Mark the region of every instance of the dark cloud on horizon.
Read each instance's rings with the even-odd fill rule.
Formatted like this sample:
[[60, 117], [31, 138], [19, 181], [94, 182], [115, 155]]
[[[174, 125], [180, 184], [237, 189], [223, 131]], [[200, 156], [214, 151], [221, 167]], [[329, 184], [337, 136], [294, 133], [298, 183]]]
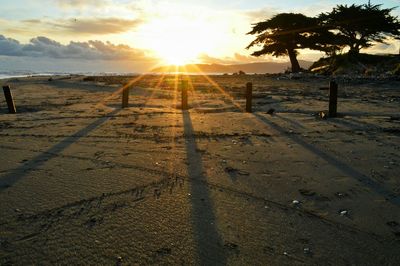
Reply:
[[19, 41], [0, 35], [0, 55], [6, 56], [29, 57], [43, 57], [61, 59], [75, 59], [98, 60], [139, 60], [148, 61], [152, 58], [148, 58], [143, 50], [135, 49], [126, 45], [116, 45], [109, 42], [96, 41], [80, 42], [75, 42], [71, 41], [69, 44], [65, 45], [45, 37], [38, 37], [31, 39], [28, 44], [21, 44]]

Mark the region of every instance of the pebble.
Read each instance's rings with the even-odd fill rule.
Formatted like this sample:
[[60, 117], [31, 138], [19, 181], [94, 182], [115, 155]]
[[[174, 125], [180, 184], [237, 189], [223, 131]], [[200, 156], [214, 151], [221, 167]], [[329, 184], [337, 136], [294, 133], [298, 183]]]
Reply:
[[311, 252], [310, 248], [306, 247], [303, 249], [304, 254], [310, 254]]
[[118, 255], [116, 265], [119, 266], [123, 265], [122, 264], [123, 259], [121, 258], [123, 257], [119, 256]]
[[300, 203], [301, 202], [297, 200], [293, 200], [292, 203], [294, 205], [299, 205]]

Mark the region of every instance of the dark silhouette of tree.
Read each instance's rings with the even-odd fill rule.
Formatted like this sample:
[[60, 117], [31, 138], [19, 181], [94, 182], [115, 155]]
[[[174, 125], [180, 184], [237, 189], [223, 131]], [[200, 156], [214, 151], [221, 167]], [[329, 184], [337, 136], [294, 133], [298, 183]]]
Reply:
[[327, 52], [332, 46], [331, 42], [326, 42], [332, 34], [324, 28], [319, 25], [319, 19], [308, 17], [302, 14], [288, 13], [282, 13], [276, 15], [270, 19], [253, 24], [253, 30], [247, 33], [252, 35], [257, 34], [256, 39], [249, 44], [247, 48], [248, 49], [254, 46], [262, 46], [262, 49], [252, 53], [253, 56], [260, 56], [266, 54], [270, 54], [277, 57], [282, 56], [289, 56], [291, 64], [292, 72], [300, 72], [300, 66], [297, 59], [298, 50], [307, 48], [319, 50]]
[[373, 5], [369, 2], [368, 4], [360, 5], [356, 5], [354, 4], [350, 6], [344, 5], [338, 5], [329, 13], [324, 13], [318, 16], [322, 25], [335, 32], [336, 37], [332, 39], [340, 42], [340, 45], [344, 45], [350, 47], [349, 54], [355, 55], [359, 54], [360, 49], [372, 46], [374, 42], [383, 43], [387, 37], [392, 37], [400, 40], [400, 24], [397, 18], [390, 14], [394, 8], [381, 9], [381, 5]]

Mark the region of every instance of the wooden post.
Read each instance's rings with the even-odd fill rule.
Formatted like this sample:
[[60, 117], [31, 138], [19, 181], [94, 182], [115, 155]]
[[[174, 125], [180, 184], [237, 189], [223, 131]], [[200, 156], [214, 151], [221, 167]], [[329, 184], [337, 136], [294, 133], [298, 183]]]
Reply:
[[329, 92], [329, 117], [336, 117], [337, 115], [337, 102], [338, 90], [338, 86], [336, 82], [335, 81], [331, 81], [330, 83]]
[[188, 87], [188, 80], [182, 80], [181, 83], [182, 94], [181, 97], [181, 106], [182, 110], [187, 110], [188, 108], [188, 95], [187, 91]]
[[252, 111], [252, 87], [253, 87], [251, 82], [250, 82], [246, 84], [246, 112], [247, 112], [251, 113]]
[[122, 95], [122, 108], [124, 108], [128, 107], [129, 103], [129, 91], [130, 87], [128, 86], [127, 86], [123, 88]]
[[16, 109], [12, 95], [10, 87], [8, 85], [4, 85], [6, 86], [3, 86], [3, 90], [4, 94], [8, 107], [9, 113], [14, 114], [16, 113]]

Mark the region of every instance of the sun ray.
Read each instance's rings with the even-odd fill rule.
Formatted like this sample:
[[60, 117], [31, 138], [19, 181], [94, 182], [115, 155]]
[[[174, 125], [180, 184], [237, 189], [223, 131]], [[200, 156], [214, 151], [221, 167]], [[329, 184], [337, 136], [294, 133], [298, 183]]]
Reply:
[[193, 96], [191, 102], [192, 106], [194, 106], [199, 107], [198, 102], [194, 100], [197, 99], [197, 94], [195, 90], [195, 88], [193, 84], [192, 78], [187, 74], [188, 72], [185, 66], [183, 66], [183, 69], [186, 74], [185, 75], [185, 79], [189, 80], [188, 81], [189, 89], [192, 93]]
[[235, 102], [234, 98], [227, 92], [217, 83], [207, 75], [196, 65], [193, 66], [196, 68], [196, 69], [202, 76], [206, 78], [208, 82], [212, 85], [226, 97], [231, 101], [233, 105], [243, 112], [246, 110], [242, 107], [242, 106]]
[[[115, 91], [110, 95], [104, 98], [95, 105], [95, 108], [99, 108], [100, 106], [104, 106], [106, 102], [107, 102], [115, 98], [115, 97], [120, 95], [126, 89], [130, 89], [128, 88], [142, 79], [146, 76], [149, 75], [147, 71], [142, 74], [132, 79], [127, 83]], [[149, 72], [153, 69], [159, 67], [160, 65], [160, 63], [158, 63], [149, 68]]]
[[153, 90], [149, 97], [147, 97], [147, 98], [143, 104], [143, 107], [146, 107], [150, 100], [152, 100], [155, 94], [156, 90], [160, 88], [161, 85], [164, 80], [166, 74], [164, 72], [160, 77], [160, 78], [157, 82], [157, 83], [153, 89]]
[[173, 123], [171, 129], [171, 156], [172, 158], [170, 162], [169, 167], [171, 173], [175, 173], [175, 158], [177, 154], [176, 153], [177, 149], [176, 148], [176, 139], [177, 121], [177, 117], [178, 113], [176, 107], [177, 109], [178, 89], [178, 82], [179, 76], [178, 78], [178, 73], [175, 73], [175, 78], [173, 93], [173, 100], [172, 107], [174, 110], [172, 119]]

